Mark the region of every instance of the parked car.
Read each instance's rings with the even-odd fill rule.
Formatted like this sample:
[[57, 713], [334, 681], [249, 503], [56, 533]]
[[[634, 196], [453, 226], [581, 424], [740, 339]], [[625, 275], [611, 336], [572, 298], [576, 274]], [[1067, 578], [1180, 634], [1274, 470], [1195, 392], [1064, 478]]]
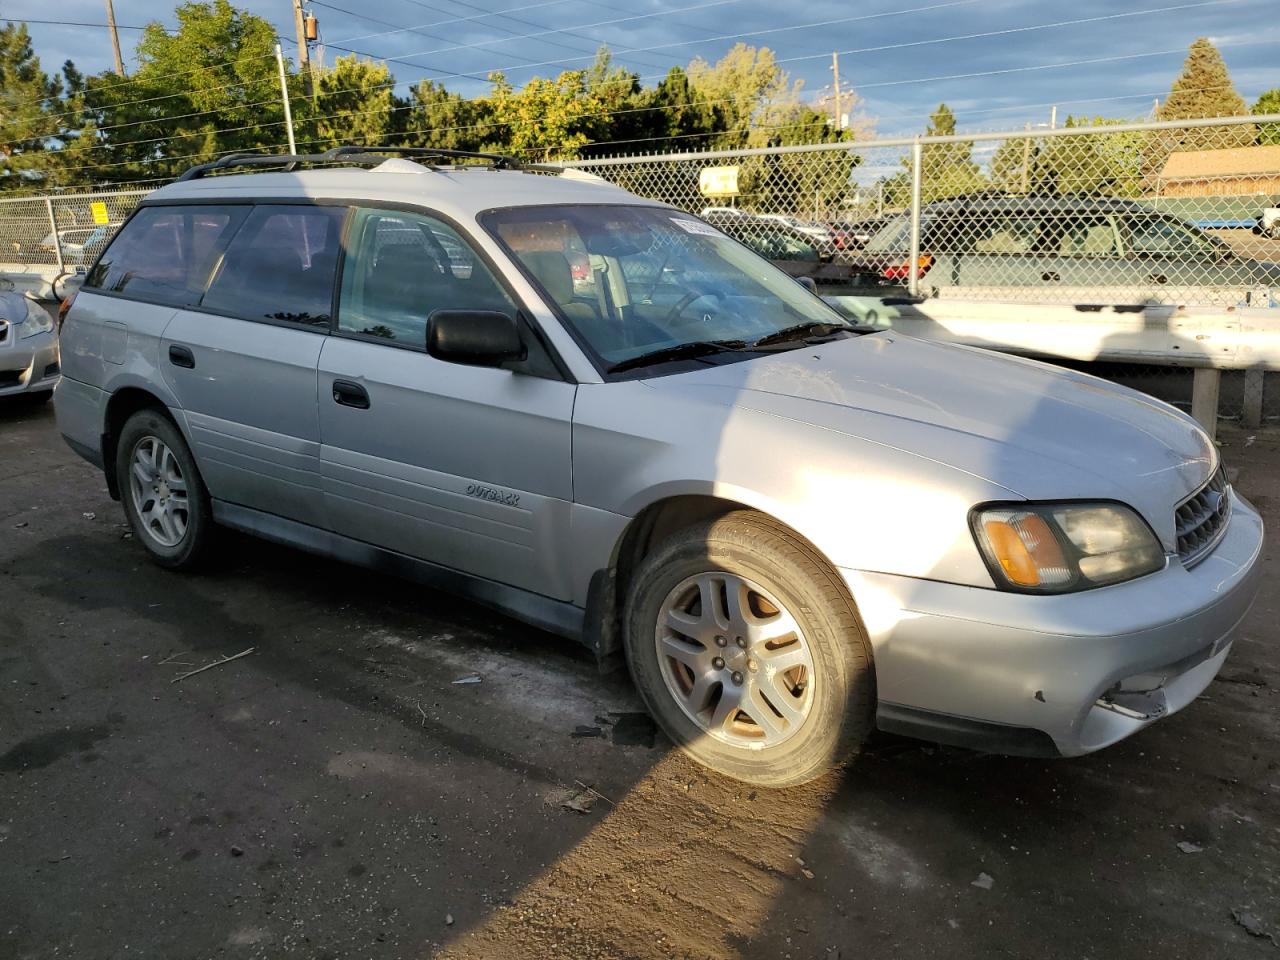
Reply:
[[[284, 172], [226, 173], [284, 161], [243, 155], [198, 167], [145, 199], [94, 266], [66, 313], [57, 423], [70, 446], [102, 469], [142, 549], [165, 568], [192, 569], [208, 554], [218, 524], [449, 589], [585, 643], [603, 664], [622, 654], [641, 696], [670, 739], [707, 766], [753, 784], [801, 783], [847, 760], [875, 727], [1014, 755], [1071, 756], [1102, 748], [1191, 703], [1219, 671], [1257, 588], [1264, 531], [1257, 511], [1229, 484], [1220, 451], [1192, 419], [1151, 397], [1046, 364], [887, 333], [863, 335], [793, 279], [707, 222], [576, 171], [524, 173], [513, 159], [448, 170], [427, 150], [389, 159], [357, 149], [304, 158]], [[601, 278], [590, 296], [578, 293], [569, 263], [583, 249]]]
[[22, 395], [30, 397], [34, 402], [43, 403], [50, 398], [59, 378], [59, 347], [52, 316], [41, 304], [13, 290], [0, 290], [0, 398]]
[[887, 221], [881, 217], [858, 221], [833, 221], [827, 224], [835, 239], [836, 249], [849, 253], [862, 249], [878, 231], [882, 229]]
[[1254, 233], [1266, 236], [1272, 239], [1280, 240], [1280, 207], [1269, 207], [1264, 209], [1258, 218], [1253, 228]]
[[60, 246], [64, 264], [74, 265], [90, 265], [105, 247], [112, 234], [119, 224], [100, 225], [92, 228], [74, 228], [60, 231], [56, 234], [50, 233], [41, 242], [41, 248], [52, 254]]
[[849, 265], [830, 250], [823, 250], [812, 236], [774, 218], [736, 214], [731, 216], [710, 215], [707, 221], [769, 261], [791, 277], [811, 279], [823, 293], [859, 294], [880, 297], [903, 297], [907, 292], [903, 285], [884, 279], [877, 270]]
[[[1239, 257], [1223, 241], [1186, 222], [1136, 201], [1090, 198], [1025, 198], [978, 196], [927, 204], [921, 214], [920, 261], [915, 265], [925, 289], [934, 293], [998, 292], [1012, 288], [1024, 296], [1032, 287], [1050, 291], [1052, 296], [1131, 303], [1177, 299], [1195, 289], [1198, 299], [1233, 304], [1249, 298], [1256, 287], [1280, 287], [1280, 265]], [[888, 222], [866, 245], [858, 262], [892, 280], [909, 279], [910, 217], [904, 214]]]

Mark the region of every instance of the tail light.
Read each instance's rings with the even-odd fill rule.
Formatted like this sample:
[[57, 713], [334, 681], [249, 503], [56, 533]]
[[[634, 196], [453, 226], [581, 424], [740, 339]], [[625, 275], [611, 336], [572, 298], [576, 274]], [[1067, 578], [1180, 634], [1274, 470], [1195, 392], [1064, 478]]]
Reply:
[[61, 301], [58, 311], [58, 331], [60, 332], [65, 321], [67, 315], [74, 302], [78, 291], [73, 291]]
[[[886, 280], [906, 280], [911, 272], [911, 264], [909, 260], [899, 265], [892, 265], [883, 269], [882, 275]], [[930, 255], [925, 254], [920, 256], [916, 262], [917, 278], [923, 278], [933, 264], [934, 258]]]

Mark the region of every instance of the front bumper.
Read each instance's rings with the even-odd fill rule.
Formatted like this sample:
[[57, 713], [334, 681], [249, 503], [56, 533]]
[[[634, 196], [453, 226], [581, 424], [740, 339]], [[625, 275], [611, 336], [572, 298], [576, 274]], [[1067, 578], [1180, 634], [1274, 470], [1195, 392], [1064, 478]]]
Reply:
[[9, 327], [4, 338], [0, 342], [0, 397], [52, 390], [58, 383], [60, 376], [59, 350], [57, 336], [53, 330], [23, 339], [17, 338], [21, 325], [16, 324]]
[[1232, 490], [1233, 510], [1227, 533], [1211, 554], [1189, 571], [1173, 557], [1164, 571], [1111, 587], [1060, 596], [1025, 595], [882, 574], [843, 570], [873, 644], [879, 701], [878, 721], [881, 728], [1002, 753], [1075, 756], [1106, 747], [1190, 703], [1214, 679], [1257, 592], [1263, 536], [1262, 519], [1249, 503]]

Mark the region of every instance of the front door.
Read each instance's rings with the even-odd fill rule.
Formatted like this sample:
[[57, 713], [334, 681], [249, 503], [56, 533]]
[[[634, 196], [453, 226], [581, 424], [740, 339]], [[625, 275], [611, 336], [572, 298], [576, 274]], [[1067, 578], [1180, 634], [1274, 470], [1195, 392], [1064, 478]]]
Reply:
[[165, 330], [158, 359], [185, 412], [193, 450], [209, 492], [215, 498], [321, 527], [325, 525], [318, 473], [317, 365], [330, 321], [345, 207], [268, 204], [253, 206], [232, 241], [197, 308], [179, 310]]
[[576, 386], [563, 381], [531, 336], [529, 359], [500, 368], [474, 367], [436, 360], [425, 352], [427, 317], [435, 309], [486, 309], [517, 313], [514, 300], [466, 239], [442, 219], [396, 210], [360, 209], [354, 215], [343, 272], [337, 330], [325, 342], [319, 365], [320, 469], [330, 527], [339, 534], [474, 575], [562, 600], [570, 598], [566, 559], [571, 498], [571, 420]]

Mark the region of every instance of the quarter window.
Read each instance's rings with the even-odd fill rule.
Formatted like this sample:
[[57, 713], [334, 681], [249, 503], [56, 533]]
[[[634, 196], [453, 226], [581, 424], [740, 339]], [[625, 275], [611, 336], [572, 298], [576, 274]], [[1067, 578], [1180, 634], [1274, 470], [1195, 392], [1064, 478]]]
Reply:
[[409, 212], [358, 209], [351, 234], [351, 254], [344, 265], [339, 317], [339, 330], [424, 348], [428, 317], [436, 309], [493, 310], [515, 316], [515, 305], [471, 247], [451, 226], [437, 219]]
[[260, 204], [255, 207], [231, 243], [201, 305], [216, 312], [252, 320], [274, 320], [327, 328], [331, 318], [333, 292], [346, 207]]
[[122, 229], [86, 278], [84, 287], [123, 294], [143, 300], [178, 306], [193, 305], [199, 301], [214, 263], [247, 213], [247, 207], [202, 206], [189, 207], [143, 207]]

